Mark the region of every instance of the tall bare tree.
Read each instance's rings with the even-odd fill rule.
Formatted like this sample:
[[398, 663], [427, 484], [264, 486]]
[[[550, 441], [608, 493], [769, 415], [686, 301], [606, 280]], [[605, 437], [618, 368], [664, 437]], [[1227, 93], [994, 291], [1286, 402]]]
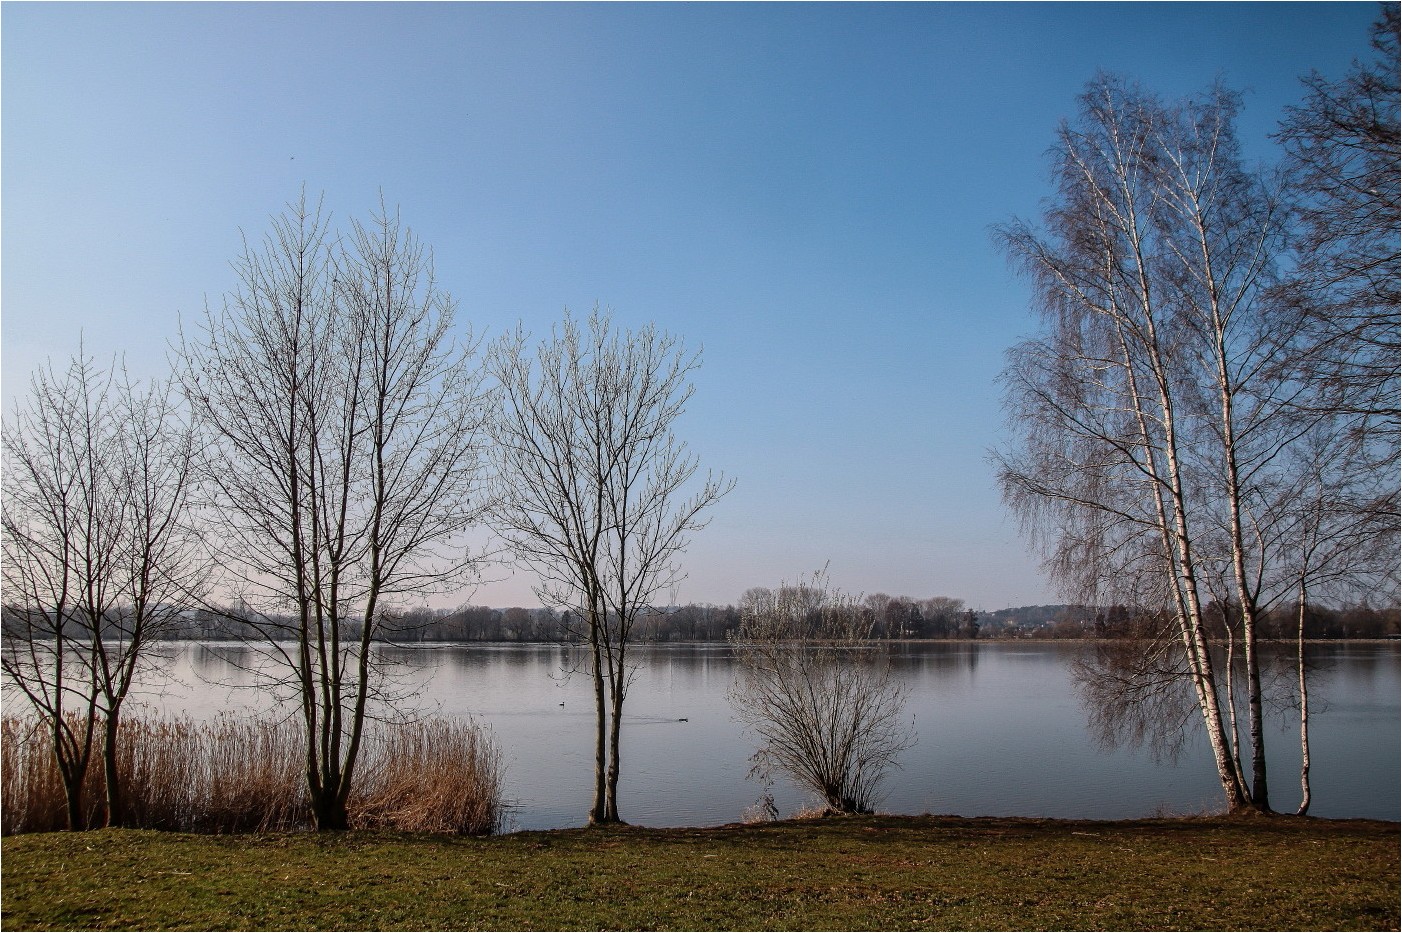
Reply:
[[694, 390], [687, 377], [700, 364], [699, 354], [687, 354], [679, 341], [650, 325], [636, 332], [614, 328], [609, 317], [594, 309], [585, 332], [569, 314], [532, 354], [522, 333], [506, 336], [491, 349], [488, 366], [501, 387], [501, 412], [493, 427], [500, 488], [493, 501], [496, 525], [517, 559], [538, 576], [537, 595], [544, 604], [564, 609], [580, 621], [579, 637], [588, 643], [596, 712], [594, 797], [590, 812], [591, 823], [621, 822], [616, 792], [620, 774], [623, 707], [633, 673], [629, 651], [638, 618], [682, 578], [679, 558], [693, 532], [705, 526], [702, 513], [734, 485], [709, 473], [693, 494], [685, 491], [699, 464], [672, 429]]
[[85, 829], [86, 816], [82, 796], [99, 723], [99, 690], [91, 674], [96, 668], [89, 613], [96, 608], [100, 619], [115, 603], [114, 573], [121, 558], [119, 532], [124, 516], [115, 467], [109, 455], [117, 438], [112, 372], [80, 353], [62, 373], [49, 366], [32, 375], [27, 406], [17, 406], [5, 428], [3, 527], [6, 636], [2, 655], [6, 678], [24, 694], [51, 735], [55, 758], [65, 791], [69, 829]]
[[166, 381], [141, 387], [111, 367], [100, 366], [81, 352], [62, 374], [49, 367], [34, 374], [27, 406], [17, 408], [5, 430], [4, 567], [7, 625], [3, 659], [5, 676], [24, 693], [49, 732], [67, 797], [69, 828], [83, 828], [87, 816], [82, 794], [98, 731], [105, 789], [105, 822], [117, 826], [125, 816], [119, 772], [121, 711], [149, 655], [151, 640], [161, 634], [198, 586], [205, 568], [186, 514], [193, 449], [190, 430]]
[[1402, 215], [1399, 205], [1399, 6], [1385, 2], [1372, 29], [1373, 60], [1355, 63], [1347, 76], [1334, 82], [1315, 72], [1305, 78], [1306, 99], [1288, 110], [1277, 139], [1283, 146], [1296, 225], [1296, 266], [1279, 295], [1305, 322], [1305, 352], [1290, 361], [1295, 375], [1308, 389], [1296, 402], [1302, 419], [1311, 424], [1293, 482], [1282, 488], [1280, 511], [1291, 520], [1285, 525], [1297, 559], [1298, 671], [1302, 756], [1302, 815], [1310, 806], [1308, 708], [1303, 632], [1311, 592], [1396, 592], [1396, 556], [1399, 525], [1399, 367], [1402, 362], [1397, 321], [1402, 262], [1398, 247]]
[[181, 405], [177, 386], [170, 380], [155, 381], [142, 388], [122, 378], [114, 413], [118, 432], [110, 451], [117, 464], [115, 495], [125, 504], [121, 543], [113, 580], [117, 605], [90, 634], [98, 648], [93, 653], [104, 731], [102, 750], [108, 825], [124, 824], [127, 816], [121, 780], [121, 713], [151, 652], [153, 642], [175, 628], [182, 612], [203, 599], [212, 572], [203, 541], [192, 520], [191, 495], [194, 482], [196, 447], [193, 429]]
[[[1000, 456], [1004, 495], [1047, 551], [1049, 567], [1066, 587], [1085, 603], [1107, 598], [1177, 621], [1183, 663], [1166, 663], [1153, 638], [1140, 661], [1088, 669], [1091, 697], [1166, 710], [1164, 694], [1180, 676], [1192, 684], [1229, 807], [1269, 808], [1258, 622], [1273, 604], [1292, 598], [1300, 569], [1298, 489], [1310, 458], [1300, 454], [1309, 437], [1344, 437], [1334, 427], [1371, 404], [1363, 381], [1338, 378], [1321, 391], [1319, 317], [1282, 300], [1275, 272], [1290, 236], [1287, 212], [1270, 178], [1243, 169], [1232, 130], [1237, 98], [1219, 87], [1198, 98], [1170, 105], [1123, 81], [1103, 76], [1090, 84], [1078, 122], [1062, 127], [1055, 156], [1059, 195], [1045, 216], [1045, 232], [1015, 223], [1000, 233], [1011, 256], [1033, 276], [1045, 324], [1044, 336], [1013, 349], [1003, 380], [1020, 447]], [[1238, 735], [1233, 672], [1243, 665], [1246, 737]], [[1208, 647], [1219, 636], [1227, 639], [1225, 684]], [[1372, 351], [1358, 343], [1344, 354], [1352, 367]], [[1357, 458], [1377, 482], [1376, 458]], [[1250, 778], [1243, 767], [1242, 744], [1250, 747]], [[1396, 502], [1395, 470], [1385, 483]]]
[[784, 773], [833, 812], [871, 813], [879, 798], [879, 783], [901, 752], [913, 746], [913, 732], [903, 715], [905, 690], [892, 674], [886, 648], [871, 643], [875, 615], [857, 600], [834, 591], [823, 572], [795, 585], [782, 585], [776, 590], [750, 590], [743, 604], [740, 628], [728, 637], [741, 671], [728, 696], [737, 714], [760, 738], [752, 773], [766, 777], [775, 770]]
[[[1204, 568], [1216, 558], [1228, 561], [1240, 600], [1254, 619], [1255, 592], [1241, 516], [1250, 469], [1270, 461], [1271, 445], [1285, 442], [1270, 420], [1279, 403], [1253, 382], [1276, 349], [1262, 296], [1279, 235], [1277, 213], [1265, 188], [1238, 167], [1232, 131], [1236, 99], [1222, 90], [1172, 107], [1117, 79], [1101, 77], [1082, 98], [1082, 119], [1061, 129], [1055, 162], [1061, 196], [1046, 215], [1047, 237], [1020, 223], [1002, 231], [1007, 251], [1034, 277], [1048, 335], [1014, 349], [1004, 376], [1012, 418], [1024, 441], [1020, 450], [1002, 457], [1001, 478], [1007, 500], [1047, 545], [1051, 571], [1085, 603], [1112, 594], [1116, 601], [1162, 609], [1177, 619], [1189, 676], [1229, 806], [1267, 805], [1253, 628], [1246, 637], [1254, 769], [1253, 790], [1242, 786], [1209, 645]], [[1128, 585], [1136, 592], [1109, 594], [1109, 585]], [[1212, 552], [1225, 539], [1222, 559]]]
[[369, 225], [353, 223], [344, 241], [334, 235], [327, 217], [304, 197], [276, 218], [260, 246], [248, 244], [235, 267], [240, 283], [219, 309], [207, 311], [199, 334], [182, 341], [186, 392], [208, 440], [203, 477], [227, 593], [253, 612], [263, 651], [300, 708], [306, 743], [305, 775], [316, 827], [342, 830], [370, 707], [386, 687], [371, 644], [393, 630], [397, 601], [461, 585], [475, 565], [460, 537], [479, 517], [481, 432], [487, 409], [471, 338], [458, 341], [452, 331], [455, 304], [434, 279], [432, 257], [384, 204]]

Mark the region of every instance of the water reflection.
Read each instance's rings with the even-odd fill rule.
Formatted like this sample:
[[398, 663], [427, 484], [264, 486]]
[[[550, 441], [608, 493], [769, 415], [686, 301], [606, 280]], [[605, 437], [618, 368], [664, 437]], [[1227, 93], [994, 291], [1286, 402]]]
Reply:
[[931, 650], [932, 645], [907, 642], [900, 642], [889, 646], [889, 655], [894, 669], [904, 675], [917, 672], [925, 672], [951, 675], [962, 672], [972, 675], [976, 672], [982, 646], [975, 643], [956, 643], [934, 646], [937, 650]]

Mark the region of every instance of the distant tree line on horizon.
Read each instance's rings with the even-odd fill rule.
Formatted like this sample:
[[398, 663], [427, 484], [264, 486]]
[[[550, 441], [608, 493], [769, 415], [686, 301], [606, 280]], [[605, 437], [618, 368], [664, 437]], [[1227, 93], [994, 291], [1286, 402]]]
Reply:
[[[922, 599], [876, 594], [860, 603], [874, 640], [1046, 640], [1144, 638], [1143, 627], [1153, 614], [1123, 606], [1095, 607], [1055, 604], [977, 611], [964, 608], [964, 600], [942, 597]], [[452, 608], [415, 608], [398, 615], [379, 632], [376, 640], [388, 643], [568, 643], [576, 641], [574, 621], [568, 613], [541, 607], [489, 607], [468, 604]], [[744, 607], [733, 604], [692, 603], [652, 610], [639, 618], [638, 630], [640, 643], [724, 642], [740, 629]], [[1305, 609], [1305, 638], [1316, 640], [1398, 638], [1400, 607], [1327, 606], [1310, 602]], [[176, 613], [157, 635], [157, 640], [223, 641], [248, 639], [257, 619], [241, 620], [238, 612], [194, 609]], [[1265, 613], [1259, 635], [1272, 641], [1297, 638], [1298, 608], [1290, 604]], [[13, 608], [3, 609], [3, 631], [17, 631]], [[1235, 629], [1240, 628], [1240, 613], [1226, 607]], [[1223, 608], [1214, 604], [1210, 611], [1220, 616]]]

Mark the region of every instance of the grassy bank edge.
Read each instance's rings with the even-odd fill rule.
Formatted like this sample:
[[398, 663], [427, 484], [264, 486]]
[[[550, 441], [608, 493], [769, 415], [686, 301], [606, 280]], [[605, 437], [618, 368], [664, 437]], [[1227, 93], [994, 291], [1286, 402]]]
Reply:
[[878, 816], [668, 829], [629, 827], [534, 831], [482, 838], [362, 831], [330, 836], [296, 833], [207, 836], [123, 830], [7, 837], [0, 845], [5, 929], [1032, 929], [1397, 929], [1399, 824], [1379, 821], [1272, 817], [1195, 817], [1120, 821]]

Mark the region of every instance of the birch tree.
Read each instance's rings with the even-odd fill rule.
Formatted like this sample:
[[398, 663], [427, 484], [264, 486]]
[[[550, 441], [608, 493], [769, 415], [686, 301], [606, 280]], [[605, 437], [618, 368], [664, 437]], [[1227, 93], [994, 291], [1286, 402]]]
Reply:
[[709, 472], [693, 493], [686, 491], [700, 464], [672, 430], [693, 392], [688, 376], [700, 363], [699, 354], [688, 354], [678, 340], [649, 325], [637, 332], [616, 329], [608, 316], [595, 309], [585, 330], [569, 315], [532, 354], [521, 331], [503, 338], [490, 350], [488, 367], [501, 388], [501, 409], [492, 429], [500, 487], [493, 501], [495, 525], [518, 561], [537, 576], [536, 595], [546, 605], [568, 611], [579, 623], [577, 634], [588, 646], [596, 715], [594, 796], [589, 816], [591, 823], [621, 823], [617, 794], [624, 704], [634, 670], [629, 659], [636, 621], [683, 577], [679, 561], [692, 533], [705, 526], [704, 512], [734, 484]]
[[[1210, 646], [1202, 569], [1214, 528], [1234, 528], [1233, 546], [1243, 537], [1232, 517], [1241, 504], [1236, 411], [1243, 375], [1260, 368], [1262, 322], [1258, 297], [1274, 237], [1270, 210], [1255, 207], [1253, 186], [1235, 165], [1231, 126], [1236, 101], [1222, 90], [1172, 108], [1117, 79], [1101, 77], [1084, 94], [1080, 121], [1062, 126], [1055, 154], [1059, 196], [1046, 215], [1046, 235], [1016, 223], [1000, 234], [1009, 253], [1033, 277], [1047, 335], [1014, 348], [1004, 375], [1008, 406], [1022, 445], [999, 459], [1005, 498], [1047, 550], [1050, 571], [1082, 602], [1111, 601], [1143, 606], [1176, 619], [1187, 676], [1207, 733], [1228, 808], [1240, 808], [1252, 799], [1235, 763], [1237, 736], [1228, 730]], [[1264, 807], [1264, 754], [1255, 781]], [[1232, 566], [1244, 569], [1244, 554], [1231, 553]]]
[[396, 607], [404, 599], [456, 588], [468, 579], [476, 563], [460, 537], [479, 520], [482, 430], [487, 408], [470, 336], [459, 340], [453, 332], [455, 303], [436, 283], [431, 254], [384, 204], [369, 224], [353, 223], [343, 239], [333, 232], [328, 216], [304, 197], [272, 221], [271, 231], [258, 245], [248, 243], [234, 267], [240, 283], [182, 344], [186, 392], [207, 439], [203, 474], [208, 519], [214, 523], [226, 593], [248, 609], [277, 681], [300, 711], [305, 741], [305, 777], [315, 825], [323, 831], [346, 828], [346, 809], [372, 704], [389, 696], [372, 642], [393, 632]]
[[[1229, 808], [1269, 809], [1258, 624], [1269, 608], [1289, 600], [1327, 551], [1334, 576], [1357, 572], [1362, 549], [1301, 547], [1332, 522], [1300, 512], [1306, 502], [1354, 501], [1356, 524], [1380, 530], [1395, 513], [1396, 476], [1377, 471], [1378, 457], [1357, 456], [1366, 440], [1352, 443], [1353, 478], [1333, 475], [1329, 495], [1305, 496], [1312, 438], [1329, 437], [1335, 459], [1349, 436], [1368, 436], [1358, 426], [1378, 386], [1341, 374], [1321, 389], [1320, 317], [1286, 300], [1276, 272], [1289, 240], [1291, 218], [1268, 175], [1243, 169], [1232, 131], [1238, 99], [1222, 89], [1171, 105], [1121, 80], [1102, 76], [1089, 86], [1078, 122], [1062, 127], [1055, 157], [1058, 194], [1039, 229], [1016, 223], [1000, 231], [1009, 253], [1033, 278], [1045, 333], [1013, 349], [1003, 379], [1019, 446], [999, 456], [1004, 495], [1047, 554], [1049, 569], [1080, 602], [1121, 602], [1177, 621], [1182, 664], [1163, 656], [1152, 638], [1139, 662], [1093, 665], [1082, 672], [1088, 696], [1115, 721], [1127, 702], [1159, 711], [1164, 724], [1179, 722], [1162, 697], [1180, 677], [1191, 683]], [[1228, 662], [1219, 671], [1208, 648], [1225, 636]], [[1358, 342], [1343, 356], [1360, 366], [1374, 350]], [[1236, 686], [1246, 698], [1245, 717], [1237, 719]], [[1366, 476], [1377, 486], [1376, 496], [1360, 495]], [[1239, 660], [1245, 684], [1233, 677]]]

